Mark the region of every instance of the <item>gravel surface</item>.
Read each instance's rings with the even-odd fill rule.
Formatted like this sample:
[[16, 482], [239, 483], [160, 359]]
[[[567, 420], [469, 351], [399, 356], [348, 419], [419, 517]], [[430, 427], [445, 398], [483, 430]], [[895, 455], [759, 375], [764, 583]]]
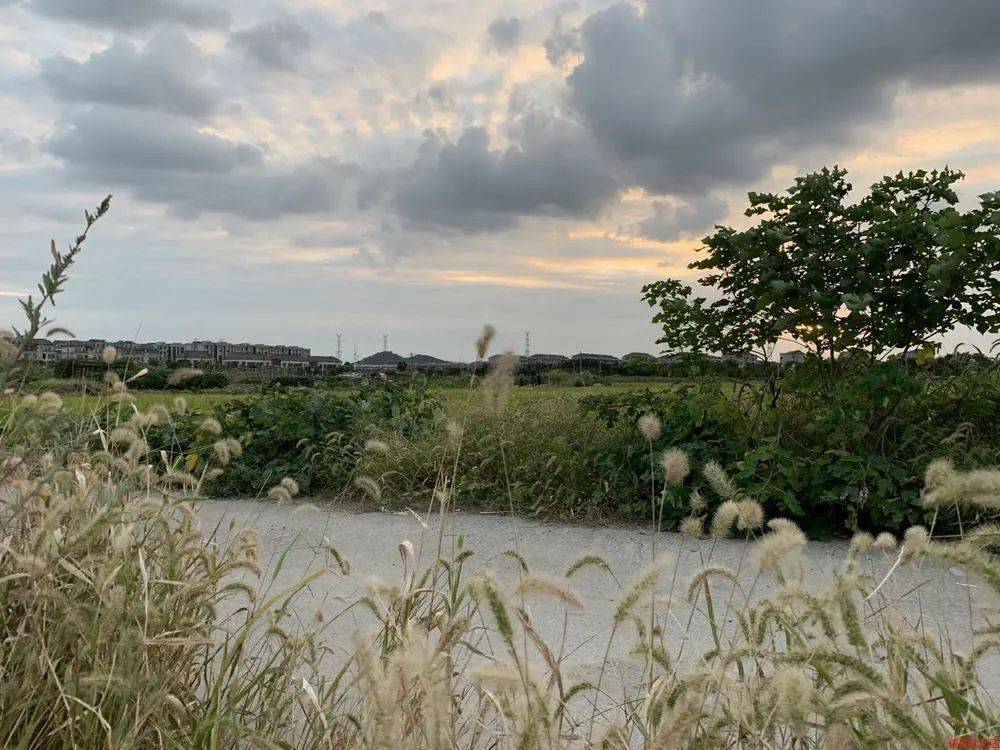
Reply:
[[[742, 592], [718, 581], [725, 596], [716, 602], [717, 617], [733, 605], [724, 620], [734, 628], [733, 610], [739, 610], [748, 589], [753, 600], [774, 590], [773, 580], [758, 576], [747, 545], [738, 540], [696, 541], [671, 533], [656, 534], [637, 527], [608, 527], [546, 523], [498, 515], [459, 513], [448, 516], [442, 536], [446, 551], [462, 537], [465, 547], [476, 552], [465, 568], [469, 574], [478, 566], [487, 566], [501, 583], [509, 585], [516, 579], [517, 561], [503, 553], [516, 548], [534, 571], [560, 576], [580, 556], [596, 553], [609, 563], [617, 581], [594, 567], [574, 575], [572, 582], [587, 606], [581, 611], [570, 613], [566, 626], [567, 672], [575, 679], [590, 679], [597, 673], [607, 647], [611, 618], [623, 585], [651, 559], [655, 540], [656, 554], [669, 553], [675, 562], [665, 572], [661, 588], [665, 596], [676, 580], [673, 611], [676, 636], [670, 640], [671, 651], [687, 663], [713, 645], [703, 614], [682, 601], [690, 578], [709, 562], [738, 571]], [[403, 573], [398, 543], [410, 539], [424, 564], [435, 558], [440, 521], [436, 516], [424, 525], [414, 513], [365, 512], [339, 507], [278, 506], [264, 501], [203, 501], [200, 506], [203, 529], [215, 532], [221, 543], [238, 529], [249, 525], [258, 531], [263, 547], [264, 583], [273, 587], [287, 586], [325, 563], [324, 537], [351, 562], [351, 574], [328, 573], [313, 583], [296, 604], [296, 615], [304, 622], [321, 609], [327, 620], [364, 592], [366, 579], [374, 576], [388, 583], [397, 583]], [[984, 624], [979, 607], [997, 604], [991, 595], [956, 568], [948, 569], [924, 562], [919, 567], [901, 566], [866, 607], [868, 612], [888, 606], [906, 623], [920, 627], [958, 650], [968, 649], [973, 626]], [[846, 555], [846, 541], [809, 542], [804, 563], [807, 584], [816, 591], [828, 583]], [[561, 642], [564, 625], [564, 609], [557, 604], [540, 601], [530, 605], [537, 627], [551, 645]], [[348, 644], [353, 634], [371, 627], [374, 621], [359, 607], [328, 624], [328, 638]], [[632, 634], [616, 640], [611, 650], [611, 669], [626, 682], [637, 667], [627, 653]], [[875, 552], [866, 556], [865, 567], [879, 581], [895, 560], [895, 552]], [[1000, 695], [999, 671], [991, 668], [982, 678], [993, 694]]]

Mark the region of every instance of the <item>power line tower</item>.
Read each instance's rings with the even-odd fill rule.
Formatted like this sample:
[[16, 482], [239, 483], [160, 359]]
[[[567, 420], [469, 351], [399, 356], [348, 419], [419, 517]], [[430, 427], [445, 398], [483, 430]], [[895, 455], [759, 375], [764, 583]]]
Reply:
[[389, 335], [387, 334], [383, 334], [383, 351], [388, 351], [388, 341]]
[[525, 337], [524, 356], [526, 360], [530, 355], [530, 331], [524, 331]]
[[353, 348], [353, 363], [357, 363], [358, 359], [358, 355], [356, 342], [355, 341]]
[[336, 351], [336, 356], [338, 360], [342, 360], [342, 334], [338, 333], [336, 335], [337, 342]]

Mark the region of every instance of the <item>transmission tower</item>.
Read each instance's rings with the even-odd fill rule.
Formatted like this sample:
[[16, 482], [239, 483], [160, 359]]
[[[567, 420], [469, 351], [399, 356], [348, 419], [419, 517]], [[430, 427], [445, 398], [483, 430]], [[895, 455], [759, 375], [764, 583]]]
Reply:
[[338, 333], [336, 336], [337, 341], [336, 352], [336, 356], [338, 360], [342, 360], [342, 334]]
[[530, 355], [530, 331], [524, 331], [525, 336], [524, 357], [527, 359]]
[[387, 334], [383, 334], [383, 351], [388, 351], [388, 341], [389, 335]]

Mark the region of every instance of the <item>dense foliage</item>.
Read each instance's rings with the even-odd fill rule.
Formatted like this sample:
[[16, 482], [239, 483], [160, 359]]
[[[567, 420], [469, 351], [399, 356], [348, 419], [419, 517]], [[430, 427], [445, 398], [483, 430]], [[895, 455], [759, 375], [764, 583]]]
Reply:
[[[812, 535], [841, 534], [858, 528], [897, 530], [927, 520], [919, 500], [919, 477], [932, 459], [945, 454], [966, 468], [998, 465], [1000, 458], [1000, 380], [995, 372], [970, 369], [950, 377], [934, 377], [892, 362], [844, 370], [831, 388], [817, 388], [816, 361], [775, 382], [751, 384], [711, 379], [689, 382], [672, 389], [586, 397], [581, 407], [601, 416], [609, 425], [632, 424], [645, 412], [659, 415], [663, 429], [654, 448], [681, 447], [699, 461], [715, 460], [729, 468], [739, 488], [762, 503], [768, 512], [794, 518]], [[607, 464], [628, 467], [648, 484], [650, 468], [643, 438], [634, 431], [632, 441], [615, 444]], [[679, 518], [684, 512], [683, 503], [668, 491], [664, 497], [666, 519]], [[643, 514], [643, 503], [636, 499], [629, 515]], [[950, 517], [944, 515], [937, 522], [944, 527]]]
[[692, 288], [673, 278], [644, 286], [644, 299], [658, 310], [653, 321], [664, 325], [661, 343], [672, 349], [732, 352], [770, 346], [782, 338], [795, 339], [816, 353], [833, 359], [837, 353], [856, 349], [877, 357], [887, 350], [916, 348], [960, 324], [988, 333], [1000, 333], [1000, 192], [981, 195], [979, 207], [961, 212], [953, 186], [963, 175], [952, 170], [920, 171], [883, 178], [856, 202], [849, 202], [852, 187], [842, 169], [834, 168], [799, 177], [785, 194], [751, 193], [746, 215], [760, 220], [744, 231], [722, 226], [704, 241], [703, 256], [689, 267], [707, 272], [698, 283], [715, 291], [716, 302], [692, 295]]
[[[357, 461], [367, 441], [377, 434], [389, 434], [407, 438], [417, 436], [430, 421], [437, 404], [435, 396], [419, 381], [403, 383], [366, 384], [353, 391], [331, 390], [323, 388], [277, 390], [255, 398], [217, 405], [213, 414], [226, 434], [239, 437], [243, 446], [242, 456], [233, 460], [222, 475], [207, 486], [214, 495], [256, 496], [281, 477], [292, 477], [305, 491], [335, 493], [350, 487]], [[197, 448], [203, 441], [200, 433], [203, 415], [194, 414], [176, 422], [159, 439], [167, 446], [197, 462]]]
[[108, 371], [114, 372], [121, 380], [128, 380], [137, 374], [140, 370], [144, 371], [142, 376], [131, 380], [130, 385], [137, 390], [175, 390], [194, 391], [225, 388], [229, 384], [229, 380], [225, 372], [218, 369], [184, 371], [184, 377], [179, 379], [174, 376], [189, 368], [180, 365], [146, 364], [130, 362], [126, 359], [109, 364], [99, 360], [61, 360], [50, 365], [53, 377], [68, 379], [78, 377], [99, 381], [105, 378]]
[[448, 413], [441, 413], [430, 429], [405, 437], [384, 436], [389, 450], [364, 454], [358, 470], [380, 482], [383, 502], [387, 505], [421, 507], [431, 502], [441, 463], [453, 463], [458, 470], [456, 484], [452, 489], [456, 506], [468, 509], [513, 510], [519, 513], [555, 518], [604, 518], [619, 515], [618, 510], [634, 499], [640, 500], [649, 487], [639, 485], [628, 466], [616, 467], [607, 462], [615, 448], [634, 432], [632, 425], [609, 428], [598, 419], [577, 409], [577, 398], [541, 391], [535, 399], [529, 390], [514, 397], [501, 414], [492, 414], [476, 393], [461, 394]]

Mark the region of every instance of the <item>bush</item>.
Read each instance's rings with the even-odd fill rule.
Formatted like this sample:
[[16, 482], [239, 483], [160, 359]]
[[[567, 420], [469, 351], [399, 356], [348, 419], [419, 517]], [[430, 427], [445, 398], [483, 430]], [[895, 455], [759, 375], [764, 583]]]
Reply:
[[587, 387], [595, 385], [599, 380], [592, 372], [582, 371], [584, 372], [559, 369], [554, 369], [541, 373], [540, 378], [541, 384], [554, 386], [571, 387]]
[[[431, 421], [440, 401], [422, 384], [389, 382], [366, 383], [351, 392], [320, 388], [274, 391], [250, 400], [224, 403], [216, 406], [213, 413], [225, 434], [240, 436], [244, 454], [229, 465], [224, 473], [207, 486], [211, 494], [225, 496], [257, 496], [280, 477], [292, 477], [306, 492], [342, 492], [351, 486], [355, 466], [367, 440], [377, 433], [416, 439]], [[202, 415], [190, 415], [159, 438], [164, 445], [172, 445], [188, 455], [202, 442], [198, 432]]]
[[[609, 426], [634, 425], [643, 413], [656, 413], [664, 427], [653, 448], [680, 447], [700, 462], [715, 460], [732, 469], [734, 480], [771, 513], [795, 518], [813, 536], [840, 534], [860, 528], [897, 530], [929, 518], [919, 502], [919, 477], [932, 459], [945, 454], [967, 469], [1000, 464], [1000, 423], [995, 419], [1000, 405], [1000, 377], [972, 371], [950, 379], [935, 378], [890, 362], [842, 374], [830, 387], [818, 387], [815, 374], [805, 365], [780, 382], [736, 384], [715, 379], [684, 383], [672, 389], [589, 396], [580, 401], [583, 408], [601, 417]], [[645, 486], [650, 482], [650, 462], [640, 449], [645, 440], [633, 428], [630, 440], [614, 446], [608, 462], [626, 466]], [[672, 521], [684, 513], [680, 503], [667, 492], [665, 518]], [[948, 513], [938, 516], [938, 525], [948, 523]]]
[[189, 369], [178, 366], [155, 364], [145, 365], [120, 359], [109, 365], [101, 360], [62, 360], [52, 365], [54, 376], [66, 379], [83, 376], [96, 381], [105, 378], [109, 372], [113, 372], [122, 380], [130, 379], [143, 369], [147, 372], [140, 377], [130, 381], [130, 387], [135, 390], [177, 390], [194, 391], [225, 388], [229, 383], [229, 379], [224, 371], [216, 369], [201, 371], [197, 374], [189, 374], [177, 383], [170, 376], [178, 371]]
[[609, 516], [609, 509], [621, 508], [634, 498], [643, 496], [643, 489], [629, 472], [606, 462], [613, 446], [623, 440], [628, 430], [623, 427], [608, 428], [593, 416], [579, 411], [574, 398], [545, 394], [544, 398], [514, 399], [501, 414], [493, 414], [477, 393], [469, 393], [469, 401], [450, 418], [440, 414], [433, 429], [410, 435], [384, 435], [387, 450], [365, 454], [357, 471], [378, 480], [382, 488], [382, 503], [399, 506], [427, 504], [433, 494], [442, 463], [456, 462], [459, 478], [453, 489], [455, 500], [461, 507], [497, 510], [514, 508], [516, 512], [560, 518], [592, 518]]

